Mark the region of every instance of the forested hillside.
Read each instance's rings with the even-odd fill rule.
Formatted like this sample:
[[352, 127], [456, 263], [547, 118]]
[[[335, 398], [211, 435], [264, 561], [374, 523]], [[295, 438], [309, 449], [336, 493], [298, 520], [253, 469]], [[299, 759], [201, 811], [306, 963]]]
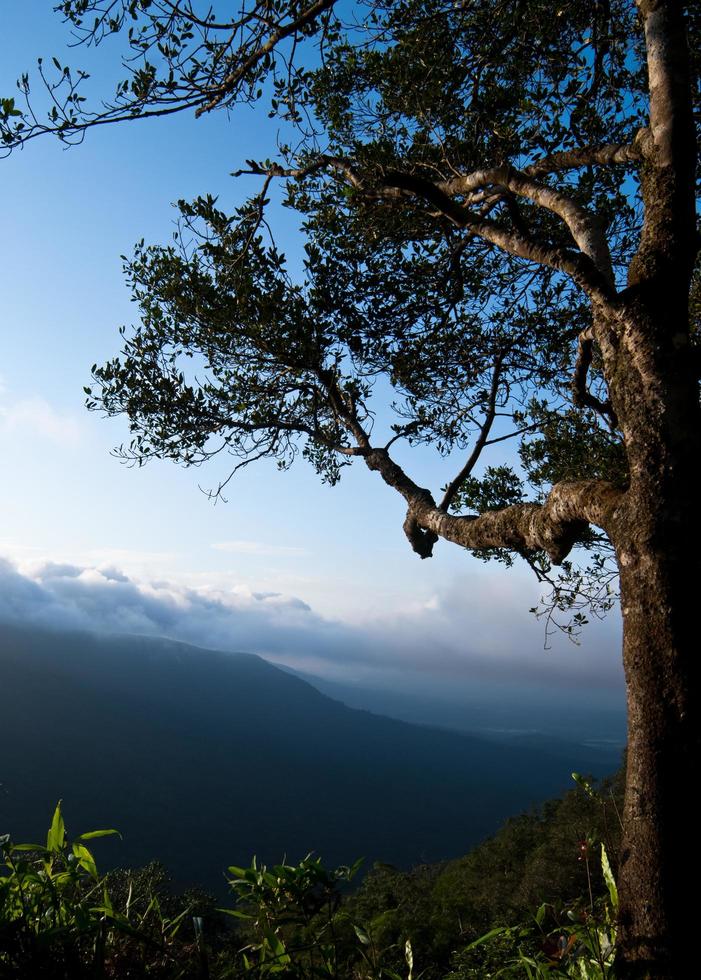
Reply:
[[[617, 778], [595, 790], [580, 780], [580, 787], [532, 812], [510, 819], [497, 834], [458, 860], [418, 866], [406, 873], [381, 863], [352, 891], [358, 865], [329, 870], [310, 855], [297, 865], [229, 867], [229, 893], [221, 908], [202, 890], [174, 891], [162, 866], [154, 862], [142, 869], [120, 870], [101, 878], [89, 850], [91, 834], [70, 841], [60, 807], [55, 814], [45, 842], [24, 850], [5, 838], [0, 839], [5, 866], [0, 865], [0, 976], [5, 980], [29, 976], [51, 980], [74, 980], [78, 977], [151, 977], [169, 980], [279, 976], [297, 980], [325, 977], [337, 980], [413, 980], [467, 980], [471, 978], [559, 975], [603, 978], [609, 976], [612, 930], [607, 917], [616, 898], [613, 877], [606, 879], [597, 856], [601, 844], [614, 853], [620, 836], [621, 780]], [[522, 973], [524, 955], [539, 972]]]
[[0, 759], [0, 831], [37, 838], [57, 800], [63, 798], [73, 826], [117, 826], [124, 839], [105, 853], [105, 861], [133, 866], [161, 859], [181, 883], [196, 882], [222, 892], [224, 867], [258, 855], [264, 861], [297, 860], [312, 850], [332, 865], [362, 854], [369, 863], [380, 858], [404, 867], [461, 854], [496, 829], [510, 815], [566, 787], [571, 768], [612, 770], [611, 757], [581, 747], [577, 758], [500, 745], [468, 736], [406, 724], [348, 708], [255, 656], [208, 651], [169, 641], [136, 637], [43, 632], [35, 629], [3, 626], [0, 650], [0, 743], [13, 748]]
[[[622, 777], [620, 773], [613, 780], [604, 782], [593, 795], [578, 787], [532, 811], [510, 818], [495, 835], [455, 861], [418, 866], [405, 873], [382, 864], [375, 868], [348, 903], [356, 916], [368, 922], [378, 942], [385, 947], [395, 943], [398, 950], [410, 937], [416, 959], [426, 971], [425, 978], [443, 978], [451, 964], [478, 966], [482, 952], [462, 956], [459, 951], [494, 927], [514, 925], [529, 919], [543, 903], [561, 909], [583, 898], [582, 907], [590, 907], [590, 885], [594, 898], [607, 894], [599, 858], [601, 842], [609, 855], [617, 855], [620, 838], [620, 808], [622, 804]], [[495, 964], [503, 966], [503, 948], [498, 949]]]

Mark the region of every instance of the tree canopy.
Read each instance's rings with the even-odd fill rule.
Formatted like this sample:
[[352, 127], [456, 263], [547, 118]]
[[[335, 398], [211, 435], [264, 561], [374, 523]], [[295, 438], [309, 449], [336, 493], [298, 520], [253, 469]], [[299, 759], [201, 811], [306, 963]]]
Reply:
[[[508, 562], [521, 552], [544, 578], [576, 543], [597, 546], [586, 577], [566, 563], [555, 604], [609, 608], [614, 578], [603, 537], [570, 520], [564, 534], [542, 510], [523, 511], [523, 503], [543, 504], [551, 487], [565, 480], [626, 482], [626, 459], [591, 333], [590, 294], [622, 285], [641, 229], [641, 208], [636, 189], [646, 139], [647, 81], [636, 11], [630, 3], [563, 2], [554, 13], [550, 3], [247, 3], [236, 13], [183, 2], [75, 2], [59, 5], [80, 43], [114, 45], [122, 39], [125, 74], [113, 99], [95, 112], [84, 109], [85, 74], [57, 63], [40, 71], [53, 100], [46, 118], [39, 115], [28, 75], [19, 81], [30, 110], [7, 109], [2, 137], [8, 148], [51, 129], [65, 142], [80, 141], [90, 126], [190, 109], [200, 114], [260, 99], [281, 122], [282, 138], [271, 160], [247, 161], [238, 171], [260, 175], [260, 191], [231, 214], [209, 196], [179, 204], [182, 227], [173, 246], [139, 246], [126, 270], [140, 309], [141, 325], [126, 334], [122, 356], [95, 370], [90, 407], [128, 414], [135, 439], [122, 452], [139, 463], [155, 455], [194, 465], [225, 452], [236, 457], [231, 469], [270, 455], [284, 468], [301, 454], [332, 484], [354, 458], [362, 458], [408, 500], [406, 535], [420, 557], [431, 555], [438, 534]], [[284, 182], [285, 203], [301, 215], [305, 240], [304, 276], [293, 277], [265, 219], [272, 183]], [[389, 450], [398, 442], [429, 445], [455, 459], [455, 478], [429, 495], [411, 481], [410, 462], [400, 471]], [[445, 517], [499, 511], [513, 504], [522, 509], [468, 528]], [[484, 451], [503, 439], [504, 461], [479, 462]], [[431, 507], [434, 527], [422, 525], [417, 513]]]

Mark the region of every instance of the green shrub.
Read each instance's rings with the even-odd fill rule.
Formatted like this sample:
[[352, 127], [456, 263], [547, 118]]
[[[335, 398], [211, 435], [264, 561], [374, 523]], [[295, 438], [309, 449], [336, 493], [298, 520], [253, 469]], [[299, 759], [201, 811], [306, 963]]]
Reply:
[[167, 977], [171, 980], [200, 975], [197, 968], [198, 952], [194, 934], [190, 944], [180, 942], [179, 932], [190, 911], [187, 906], [174, 915], [165, 913], [155, 892], [136, 902], [129, 872], [119, 905], [116, 900], [118, 877], [100, 875], [88, 841], [117, 833], [114, 829], [93, 831], [68, 839], [61, 804], [57, 804], [45, 844], [14, 844], [8, 836], [0, 837], [0, 980], [31, 977], [37, 980], [75, 980], [84, 977]]
[[[87, 841], [117, 832], [113, 830], [93, 831], [71, 840], [67, 835], [60, 802], [48, 830], [46, 845], [13, 843], [8, 836], [0, 838], [0, 980], [81, 980], [85, 978], [151, 978], [161, 980], [222, 980], [275, 978], [293, 980], [419, 980], [413, 969], [411, 943], [402, 945], [402, 975], [386, 966], [387, 951], [364, 925], [354, 921], [343, 906], [341, 889], [351, 882], [361, 863], [329, 871], [311, 854], [297, 865], [259, 866], [254, 858], [250, 868], [229, 868], [237, 908], [216, 910], [211, 899], [199, 891], [172, 895], [163, 868], [155, 862], [137, 871], [115, 871], [101, 876]], [[221, 927], [226, 916], [233, 927]]]

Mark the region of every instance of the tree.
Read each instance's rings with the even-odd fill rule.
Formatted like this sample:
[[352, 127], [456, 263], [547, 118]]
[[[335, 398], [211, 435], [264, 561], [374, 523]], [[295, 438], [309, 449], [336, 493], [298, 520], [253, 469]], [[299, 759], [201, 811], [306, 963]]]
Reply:
[[[265, 103], [284, 129], [274, 160], [249, 161], [241, 172], [260, 176], [261, 191], [230, 215], [209, 196], [180, 205], [181, 227], [172, 247], [138, 246], [126, 270], [141, 312], [141, 324], [125, 336], [121, 356], [94, 370], [89, 406], [129, 417], [134, 440], [122, 453], [139, 464], [156, 455], [194, 466], [222, 452], [237, 457], [231, 471], [267, 456], [285, 467], [300, 453], [332, 484], [351, 461], [359, 460], [405, 498], [404, 530], [414, 552], [427, 559], [441, 539], [507, 564], [521, 555], [545, 578], [559, 565], [554, 606], [610, 605], [608, 553], [614, 556], [620, 577], [629, 722], [627, 782], [620, 870], [619, 964], [622, 976], [691, 976], [693, 911], [679, 884], [700, 880], [689, 788], [698, 770], [701, 726], [696, 597], [701, 551], [697, 498], [701, 479], [696, 208], [699, 9], [676, 0], [519, 1], [359, 0], [354, 5], [325, 0], [243, 0], [234, 13], [185, 0], [65, 0], [58, 7], [84, 44], [127, 38], [126, 76], [112, 100], [93, 113], [84, 108], [85, 75], [60, 66], [39, 70], [51, 98], [48, 118], [37, 111], [28, 75], [18, 83], [27, 107], [3, 99], [1, 137], [8, 151], [48, 131], [78, 143], [92, 126], [192, 109], [197, 116], [242, 102]], [[304, 220], [304, 280], [295, 281], [269, 233], [267, 199], [276, 183]], [[454, 478], [437, 498], [396, 461], [398, 442], [464, 455]], [[521, 461], [476, 469], [485, 448], [513, 439]], [[588, 570], [568, 562], [572, 548], [590, 549]]]

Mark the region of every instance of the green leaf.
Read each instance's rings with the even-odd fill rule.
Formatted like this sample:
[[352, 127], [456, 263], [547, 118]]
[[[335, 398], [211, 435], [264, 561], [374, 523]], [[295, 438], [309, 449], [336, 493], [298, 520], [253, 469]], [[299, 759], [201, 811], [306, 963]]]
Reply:
[[369, 935], [365, 929], [355, 924], [354, 923], [353, 927], [356, 934], [358, 938], [363, 945], [369, 946], [371, 943], [371, 939]]
[[608, 889], [613, 909], [616, 911], [618, 910], [618, 895], [616, 882], [611, 867], [605, 846], [602, 842], [601, 847], [601, 861], [603, 876]]
[[227, 870], [236, 878], [245, 878], [248, 869], [241, 868], [236, 866], [229, 866]]
[[80, 843], [73, 843], [72, 848], [73, 853], [77, 859], [79, 865], [93, 878], [97, 880], [99, 876], [96, 864], [93, 856], [89, 849]]
[[511, 931], [509, 927], [498, 927], [491, 930], [465, 947], [465, 950], [470, 950], [479, 946], [500, 935], [507, 934]]
[[590, 783], [579, 773], [573, 772], [571, 775], [572, 779], [578, 784], [591, 799], [596, 799], [597, 795]]
[[291, 958], [287, 952], [283, 943], [274, 931], [267, 929], [264, 932], [265, 939], [268, 946], [278, 963], [283, 964], [287, 964], [291, 962]]
[[47, 835], [47, 840], [46, 849], [51, 852], [55, 853], [61, 851], [65, 842], [65, 826], [61, 809], [61, 801], [59, 801], [56, 807], [50, 828]]
[[107, 885], [103, 883], [103, 903], [105, 908], [110, 915], [114, 914], [113, 913], [113, 907], [112, 903], [111, 898], [107, 889]]
[[75, 840], [78, 841], [84, 841], [107, 836], [115, 835], [121, 838], [122, 836], [119, 831], [112, 829], [105, 829], [101, 830], [96, 830], [79, 835]]
[[362, 865], [365, 859], [364, 857], [360, 857], [352, 864], [348, 870], [348, 880], [351, 880], [356, 874]]

